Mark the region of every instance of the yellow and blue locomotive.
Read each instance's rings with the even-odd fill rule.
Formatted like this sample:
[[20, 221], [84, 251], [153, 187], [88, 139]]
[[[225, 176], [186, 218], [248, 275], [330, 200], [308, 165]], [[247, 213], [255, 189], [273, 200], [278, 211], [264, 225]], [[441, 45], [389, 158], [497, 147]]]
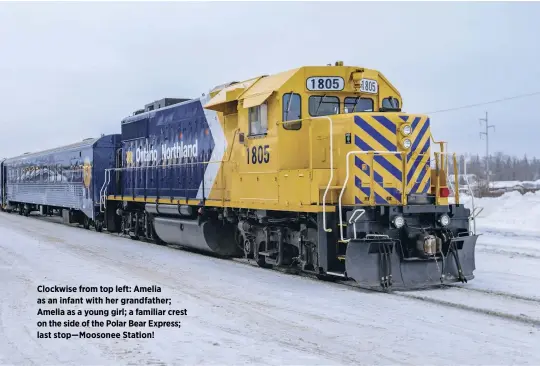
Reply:
[[[117, 168], [108, 170], [102, 192], [102, 209], [107, 230], [124, 232], [135, 239], [143, 237], [228, 257], [250, 258], [262, 266], [294, 267], [320, 276], [351, 279], [367, 287], [413, 288], [472, 279], [475, 266], [474, 254], [477, 237], [469, 229], [470, 211], [460, 204], [457, 195], [450, 205], [446, 178], [449, 156], [443, 145], [432, 140], [429, 116], [403, 113], [401, 94], [379, 71], [337, 63], [332, 66], [306, 66], [273, 75], [265, 75], [240, 82], [232, 82], [215, 88], [199, 99], [173, 100], [169, 106], [166, 99], [149, 105], [122, 121], [122, 141]], [[117, 190], [108, 189], [113, 182]]]
[[[151, 103], [121, 121], [121, 133], [45, 152], [9, 159], [0, 164], [2, 207], [28, 214], [32, 209], [47, 213], [60, 211], [66, 222], [82, 222], [85, 226], [164, 244], [175, 244], [214, 255], [249, 259], [264, 267], [290, 267], [324, 278], [350, 279], [362, 286], [407, 289], [474, 279], [476, 234], [469, 230], [470, 211], [459, 203], [458, 188], [454, 187], [454, 198], [447, 184], [448, 161], [456, 157], [445, 152], [445, 143], [432, 140], [429, 116], [402, 112], [403, 101], [399, 92], [379, 71], [337, 63], [325, 66], [308, 66], [218, 86], [199, 99], [165, 99]], [[77, 192], [88, 192], [84, 199]]]

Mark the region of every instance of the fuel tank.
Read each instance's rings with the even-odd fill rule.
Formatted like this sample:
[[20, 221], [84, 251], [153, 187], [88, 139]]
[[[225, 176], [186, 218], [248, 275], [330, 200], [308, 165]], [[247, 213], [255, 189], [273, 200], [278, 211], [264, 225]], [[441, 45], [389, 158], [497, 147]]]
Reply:
[[225, 257], [241, 256], [243, 252], [237, 244], [235, 240], [235, 226], [231, 224], [218, 221], [208, 221], [204, 222], [199, 225], [198, 220], [178, 217], [172, 217], [156, 216], [154, 219], [154, 228], [156, 233], [160, 239], [167, 243], [179, 245], [190, 248]]

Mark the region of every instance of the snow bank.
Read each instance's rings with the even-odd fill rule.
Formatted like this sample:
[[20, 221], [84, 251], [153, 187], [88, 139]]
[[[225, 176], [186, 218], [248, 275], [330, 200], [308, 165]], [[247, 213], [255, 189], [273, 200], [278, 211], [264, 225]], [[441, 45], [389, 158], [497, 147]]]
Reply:
[[[477, 229], [479, 233], [484, 232], [494, 232], [504, 234], [514, 233], [515, 235], [540, 236], [540, 192], [521, 194], [516, 191], [508, 192], [499, 197], [474, 198], [474, 203], [476, 207], [480, 207], [484, 208], [477, 218]], [[472, 206], [472, 200], [470, 196], [462, 195], [460, 197], [461, 202], [471, 209]]]
[[525, 188], [532, 189], [540, 188], [540, 178], [539, 180], [533, 181], [498, 181], [492, 182], [490, 183], [490, 187], [496, 189], [501, 189], [510, 188], [521, 187]]

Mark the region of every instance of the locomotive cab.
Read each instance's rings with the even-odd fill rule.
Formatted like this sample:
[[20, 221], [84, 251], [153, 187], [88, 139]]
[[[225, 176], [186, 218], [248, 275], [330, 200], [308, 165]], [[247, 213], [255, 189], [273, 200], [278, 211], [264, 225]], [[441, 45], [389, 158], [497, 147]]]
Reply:
[[319, 253], [324, 240], [328, 249], [319, 265], [319, 271], [354, 279], [360, 283], [372, 286], [416, 287], [440, 281], [466, 281], [473, 278], [475, 235], [469, 235], [469, 211], [459, 204], [459, 197], [455, 196], [456, 204], [448, 205], [449, 191], [447, 186], [448, 156], [443, 143], [432, 140], [429, 116], [403, 113], [401, 93], [379, 72], [371, 69], [344, 66], [339, 61], [333, 66], [305, 67], [270, 76], [262, 76], [241, 84], [232, 84], [216, 93], [206, 108], [215, 108], [223, 113], [225, 121], [231, 121], [239, 136], [236, 142], [243, 147], [233, 155], [231, 187], [231, 200], [277, 209], [305, 210], [314, 207], [322, 207], [320, 229], [328, 234], [318, 238]]

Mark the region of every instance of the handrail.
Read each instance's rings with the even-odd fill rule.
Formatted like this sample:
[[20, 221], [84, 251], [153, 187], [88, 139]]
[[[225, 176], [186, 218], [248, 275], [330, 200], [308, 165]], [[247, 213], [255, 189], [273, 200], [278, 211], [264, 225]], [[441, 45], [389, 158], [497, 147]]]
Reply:
[[[444, 140], [436, 141], [431, 133], [430, 134], [430, 138], [433, 143], [439, 145], [440, 153], [445, 154], [445, 144], [447, 147], [448, 142], [442, 141]], [[441, 160], [441, 168], [444, 169], [446, 170], [444, 171], [448, 171], [448, 167], [447, 160], [445, 163], [444, 159], [442, 162]]]
[[108, 186], [110, 182], [110, 169], [105, 169], [105, 173], [104, 182], [100, 190], [100, 212], [104, 212], [104, 210], [106, 207], [106, 194]]
[[[340, 237], [342, 242], [347, 242], [351, 240], [349, 239], [345, 240], [343, 234], [342, 199], [345, 190], [349, 179], [350, 171], [350, 165], [349, 160], [351, 155], [362, 154], [366, 154], [373, 155], [371, 162], [373, 162], [375, 154], [386, 155], [391, 155], [400, 154], [404, 156], [405, 152], [395, 151], [363, 151], [357, 150], [348, 152], [346, 156], [346, 176], [338, 199], [339, 217]], [[370, 179], [370, 200], [373, 193], [373, 189], [371, 188], [373, 184], [373, 179]], [[402, 182], [404, 187], [403, 191], [405, 195], [406, 181]], [[373, 175], [373, 166], [371, 166], [371, 175]]]
[[[357, 239], [356, 228], [356, 222], [365, 212], [365, 210], [363, 209], [356, 209], [351, 216], [349, 220], [349, 224], [353, 223], [353, 231], [354, 239]], [[360, 212], [360, 213], [355, 219], [355, 214], [357, 213]], [[354, 217], [354, 222], [353, 220]]]
[[460, 199], [459, 196], [459, 169], [456, 158], [455, 154], [453, 155], [454, 175], [454, 181], [455, 185], [453, 187], [454, 192], [455, 196], [455, 203], [458, 204], [459, 204]]
[[472, 216], [473, 226], [473, 234], [476, 235], [476, 217], [479, 213], [483, 211], [483, 207], [480, 207], [480, 210], [477, 214], [476, 211], [477, 207], [475, 207], [474, 198], [474, 193], [470, 186], [470, 184], [467, 173], [467, 162], [465, 159], [464, 164], [464, 175], [468, 190], [471, 196], [471, 201], [472, 207], [471, 214], [469, 218], [469, 231], [470, 229], [470, 221]]
[[[154, 169], [165, 169], [173, 167], [183, 167], [187, 166], [198, 165], [222, 163], [223, 159], [219, 161], [208, 161], [188, 163], [182, 163], [170, 164], [162, 165], [164, 164], [155, 165], [147, 166], [149, 165], [137, 166], [132, 166], [118, 167], [105, 169], [105, 175], [104, 182], [100, 190], [100, 212], [104, 212], [103, 208], [106, 208], [106, 194], [108, 186], [110, 182], [110, 176], [112, 171], [129, 171], [141, 169], [147, 169], [145, 170]], [[103, 207], [101, 206], [103, 201]], [[203, 178], [204, 181], [204, 175]]]
[[[370, 187], [370, 201], [372, 200], [373, 190], [373, 162], [375, 159], [375, 155], [393, 155], [400, 154], [405, 157], [407, 152], [403, 151], [357, 151], [349, 151], [346, 156], [346, 176], [338, 200], [339, 218], [340, 236], [341, 242], [348, 242], [352, 239], [345, 239], [343, 232], [343, 221], [342, 202], [344, 193], [347, 187], [350, 175], [350, 155], [367, 154], [371, 156]], [[439, 168], [439, 163], [443, 164], [441, 157], [452, 155], [454, 164], [454, 175], [456, 180], [458, 176], [456, 153], [444, 152], [435, 152], [435, 162], [437, 171], [436, 192], [435, 191], [437, 199], [440, 194], [439, 190], [440, 182], [439, 180], [441, 172]], [[363, 214], [355, 218], [355, 213], [357, 213], [358, 209], [353, 212], [353, 214], [349, 220], [349, 223], [353, 223], [354, 217], [355, 219], [353, 224], [354, 236], [356, 239], [356, 232], [355, 223]], [[408, 182], [403, 178], [402, 185], [402, 201], [403, 201], [407, 191]], [[459, 193], [454, 189], [454, 197], [456, 201], [456, 204], [459, 204]], [[424, 155], [426, 154], [418, 154], [418, 156]], [[443, 171], [447, 173], [447, 169]], [[443, 166], [440, 167], [444, 169]]]
[[[329, 137], [330, 151], [329, 149], [330, 161], [330, 177], [327, 186], [323, 195], [323, 210], [322, 214], [323, 218], [323, 227], [325, 232], [330, 232], [333, 230], [326, 227], [326, 197], [332, 183], [334, 174], [333, 163], [333, 122], [331, 118], [327, 116], [318, 116], [312, 118], [327, 118], [329, 122], [329, 128], [330, 132]], [[312, 144], [312, 141], [309, 142]], [[311, 124], [310, 127], [311, 129]]]
[[[438, 159], [437, 156], [440, 155], [446, 156], [448, 155], [452, 155], [453, 159], [454, 167], [454, 179], [457, 185], [458, 175], [458, 170], [456, 169], [457, 161], [456, 157], [456, 153], [444, 152], [434, 152], [436, 159], [436, 166], [437, 172], [439, 169]], [[454, 189], [454, 197], [456, 204], [459, 204], [459, 193], [458, 191]], [[439, 195], [439, 179], [438, 179], [437, 178], [436, 189], [436, 196], [438, 199]], [[448, 171], [449, 170], [445, 169], [446, 174], [448, 175]], [[442, 168], [442, 160], [441, 162], [441, 170], [445, 168]], [[439, 178], [439, 174], [438, 175], [437, 173], [438, 177]], [[447, 181], [448, 183], [448, 178]]]

